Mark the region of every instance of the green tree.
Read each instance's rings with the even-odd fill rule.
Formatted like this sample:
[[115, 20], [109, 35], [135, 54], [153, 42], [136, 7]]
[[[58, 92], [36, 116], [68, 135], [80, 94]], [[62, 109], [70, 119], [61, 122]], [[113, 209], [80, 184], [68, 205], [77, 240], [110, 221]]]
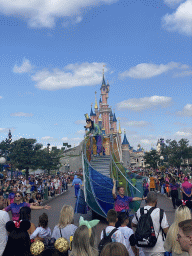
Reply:
[[39, 165], [39, 155], [41, 151], [42, 146], [43, 145], [35, 142], [37, 142], [36, 139], [28, 139], [22, 138], [20, 139], [15, 141], [11, 143], [10, 148], [10, 153], [9, 155], [11, 163], [14, 167], [19, 169], [20, 170], [25, 169], [26, 171], [26, 177], [28, 180], [29, 170], [30, 169], [37, 169]]
[[181, 139], [181, 140], [177, 142], [176, 140], [166, 140], [166, 145], [163, 149], [162, 151], [162, 155], [167, 158], [169, 165], [174, 166], [178, 168], [180, 168], [183, 159], [187, 159], [190, 158], [190, 152], [189, 141], [186, 139]]
[[55, 148], [53, 149], [49, 152], [47, 148], [44, 149], [40, 151], [38, 158], [38, 165], [40, 169], [47, 170], [49, 175], [51, 170], [57, 170], [61, 166], [60, 159], [62, 155], [62, 151], [58, 149]]
[[151, 167], [153, 168], [157, 168], [157, 166], [160, 161], [160, 157], [157, 152], [156, 150], [151, 150], [150, 152], [146, 152], [144, 158], [145, 160], [145, 164], [147, 164]]

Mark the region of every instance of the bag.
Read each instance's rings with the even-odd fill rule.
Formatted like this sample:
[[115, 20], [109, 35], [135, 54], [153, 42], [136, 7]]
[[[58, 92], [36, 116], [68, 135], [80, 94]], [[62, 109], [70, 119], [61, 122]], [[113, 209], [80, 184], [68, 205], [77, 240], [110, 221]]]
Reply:
[[98, 248], [99, 254], [99, 256], [101, 252], [105, 245], [112, 242], [111, 236], [117, 231], [117, 228], [114, 228], [109, 234], [107, 237], [105, 229], [103, 229], [103, 237], [99, 243]]
[[[153, 222], [151, 216], [152, 211], [156, 208], [154, 207], [153, 207], [148, 210], [147, 209], [147, 213], [144, 213], [144, 208], [141, 208], [140, 211], [141, 216], [140, 216], [135, 234], [135, 242], [138, 247], [154, 247], [157, 241], [159, 234], [158, 232], [158, 236], [156, 238]], [[160, 209], [160, 227], [159, 233], [161, 231], [161, 224], [163, 217], [164, 210]], [[137, 219], [137, 216], [136, 217]]]

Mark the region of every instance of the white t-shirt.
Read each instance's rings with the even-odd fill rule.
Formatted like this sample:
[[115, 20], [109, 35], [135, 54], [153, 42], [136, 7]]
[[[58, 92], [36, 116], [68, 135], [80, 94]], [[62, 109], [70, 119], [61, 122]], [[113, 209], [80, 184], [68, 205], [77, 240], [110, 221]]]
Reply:
[[[126, 243], [123, 235], [121, 231], [119, 230], [118, 230], [114, 233], [113, 233], [112, 237], [111, 235], [112, 242], [119, 242], [125, 245], [126, 247]], [[109, 236], [109, 233], [116, 227], [112, 226], [107, 226], [105, 230], [107, 236], [108, 234]], [[102, 229], [101, 236], [101, 240], [103, 237], [103, 231]]]
[[119, 227], [118, 230], [120, 230], [122, 233], [124, 237], [126, 245], [126, 247], [129, 253], [129, 256], [135, 256], [135, 255], [132, 250], [129, 240], [129, 237], [133, 234], [134, 234], [133, 230], [131, 228], [127, 227]]
[[[144, 253], [147, 252], [153, 253], [154, 252], [165, 252], [164, 247], [164, 242], [162, 236], [162, 231], [159, 232], [160, 228], [160, 210], [161, 209], [157, 208], [152, 211], [151, 216], [153, 223], [155, 231], [156, 237], [158, 237], [156, 245], [153, 247], [152, 248], [144, 247], [143, 248]], [[170, 227], [169, 226], [167, 220], [167, 218], [165, 212], [164, 213], [163, 218], [161, 223], [161, 227], [162, 229]], [[132, 222], [137, 225], [138, 223], [138, 222], [135, 216], [134, 217], [132, 221]], [[140, 217], [140, 208], [136, 213], [138, 220]], [[144, 206], [144, 209], [150, 210], [151, 206]]]
[[8, 237], [6, 229], [6, 224], [9, 220], [10, 222], [10, 219], [9, 214], [5, 211], [0, 210], [0, 256], [3, 254], [7, 241]]

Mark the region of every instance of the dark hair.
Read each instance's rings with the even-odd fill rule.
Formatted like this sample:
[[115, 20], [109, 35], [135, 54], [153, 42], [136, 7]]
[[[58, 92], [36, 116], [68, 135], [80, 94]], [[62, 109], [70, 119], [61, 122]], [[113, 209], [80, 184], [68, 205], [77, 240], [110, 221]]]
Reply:
[[8, 237], [8, 240], [4, 251], [3, 256], [19, 256], [23, 255], [28, 256], [30, 255], [30, 246], [31, 244], [29, 235], [27, 231], [30, 227], [30, 222], [28, 221], [22, 221], [20, 225], [20, 228], [15, 228], [14, 222], [10, 221], [6, 223], [6, 228], [10, 233]]
[[121, 225], [128, 219], [129, 219], [129, 213], [127, 212], [120, 212], [118, 215], [118, 219]]
[[48, 215], [45, 213], [43, 213], [43, 214], [39, 216], [39, 226], [44, 227], [42, 228], [46, 228], [48, 225]]
[[20, 220], [29, 220], [30, 222], [31, 216], [31, 209], [28, 207], [22, 207], [20, 210]]
[[129, 256], [129, 254], [126, 248], [122, 243], [114, 242], [112, 243], [108, 243], [103, 249], [101, 253], [101, 256]]
[[117, 212], [113, 209], [110, 209], [107, 214], [107, 219], [108, 223], [116, 223], [117, 216]]
[[124, 188], [123, 186], [119, 186], [118, 188], [117, 186], [117, 191], [121, 190], [119, 189], [121, 188], [125, 189]]

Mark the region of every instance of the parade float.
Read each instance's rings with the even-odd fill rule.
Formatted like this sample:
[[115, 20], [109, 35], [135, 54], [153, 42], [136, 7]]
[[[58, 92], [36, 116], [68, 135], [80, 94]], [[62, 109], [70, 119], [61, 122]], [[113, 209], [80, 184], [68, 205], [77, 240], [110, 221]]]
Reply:
[[[95, 91], [95, 103], [94, 112], [91, 105], [91, 110], [90, 115], [86, 114], [85, 117], [86, 118], [85, 123], [86, 135], [84, 140], [82, 156], [84, 183], [84, 191], [83, 196], [87, 205], [92, 211], [93, 215], [97, 214], [103, 217], [106, 217], [108, 210], [114, 208], [114, 200], [112, 195], [113, 179], [117, 181], [117, 186], [123, 186], [125, 189], [125, 195], [135, 197], [142, 197], [143, 193], [143, 181], [145, 177], [134, 173], [127, 168], [126, 167], [127, 160], [130, 158], [129, 146], [125, 133], [123, 143], [120, 138], [122, 134], [120, 124], [117, 130], [117, 120], [115, 114], [109, 106], [108, 103], [109, 84], [105, 82], [104, 73], [101, 88], [101, 97], [99, 103], [99, 108], [97, 104], [96, 93]], [[130, 203], [130, 209], [134, 212], [139, 208], [141, 202], [137, 201]]]

